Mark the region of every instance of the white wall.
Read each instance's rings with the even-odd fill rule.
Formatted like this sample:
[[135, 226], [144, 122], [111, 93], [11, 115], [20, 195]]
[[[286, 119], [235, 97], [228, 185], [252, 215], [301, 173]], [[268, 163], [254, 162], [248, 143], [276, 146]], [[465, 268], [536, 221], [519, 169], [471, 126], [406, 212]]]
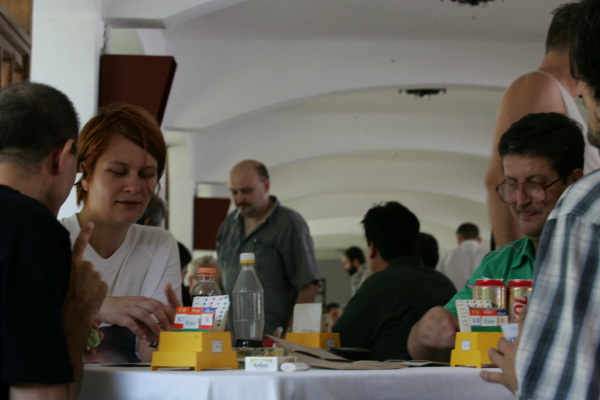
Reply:
[[[64, 92], [72, 101], [79, 115], [81, 125], [85, 123], [95, 112], [97, 107], [98, 89], [99, 57], [103, 41], [104, 27], [97, 14], [93, 0], [79, 0], [77, 7], [77, 12], [62, 12], [44, 8], [43, 12], [36, 8], [37, 1], [34, 6], [32, 37], [31, 80], [48, 84]], [[78, 210], [73, 189], [71, 194], [59, 212], [59, 218], [68, 217]]]
[[350, 284], [350, 279], [348, 273], [343, 270], [341, 262], [339, 258], [336, 260], [324, 260], [318, 262], [318, 267], [322, 278], [325, 278], [327, 287], [326, 300], [327, 303], [331, 302], [335, 302], [339, 303], [341, 307], [346, 307], [345, 306], [351, 297]]

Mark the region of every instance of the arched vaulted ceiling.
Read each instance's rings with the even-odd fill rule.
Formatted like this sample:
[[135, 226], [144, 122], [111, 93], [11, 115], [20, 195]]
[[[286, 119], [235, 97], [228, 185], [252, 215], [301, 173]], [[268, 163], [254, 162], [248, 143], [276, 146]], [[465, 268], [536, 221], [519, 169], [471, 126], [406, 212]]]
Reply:
[[[447, 0], [227, 0], [150, 2], [139, 0], [99, 0], [99, 14], [110, 27], [108, 51], [174, 55], [178, 66], [163, 126], [171, 147], [171, 227], [180, 240], [191, 243], [191, 196], [199, 190], [204, 195], [227, 196], [228, 169], [240, 159], [255, 158], [265, 162], [271, 172], [273, 193], [285, 204], [300, 211], [309, 223], [320, 259], [339, 258], [339, 250], [353, 244], [365, 246], [359, 222], [369, 207], [382, 201], [397, 200], [411, 208], [421, 220], [422, 230], [435, 234], [443, 251], [454, 247], [454, 229], [464, 220], [478, 223], [486, 240], [490, 235], [484, 185], [497, 109], [503, 90], [516, 76], [538, 67], [544, 53], [544, 41], [552, 10], [564, 0], [498, 0], [474, 7]], [[406, 88], [445, 87], [447, 93], [425, 100], [406, 95]]]

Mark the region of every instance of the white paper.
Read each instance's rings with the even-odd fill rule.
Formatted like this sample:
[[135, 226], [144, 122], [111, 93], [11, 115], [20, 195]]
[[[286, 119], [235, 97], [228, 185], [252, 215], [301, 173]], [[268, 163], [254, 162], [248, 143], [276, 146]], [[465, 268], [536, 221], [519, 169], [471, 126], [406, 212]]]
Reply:
[[518, 331], [518, 323], [508, 323], [510, 324], [505, 324], [501, 325], [502, 330], [505, 338], [510, 342], [514, 342], [518, 336], [519, 332]]
[[283, 363], [280, 368], [282, 372], [287, 372], [304, 371], [308, 370], [310, 367], [305, 363], [299, 362], [295, 362], [297, 363]]
[[487, 307], [487, 308], [491, 307], [491, 302], [488, 300], [456, 300], [455, 303], [461, 332], [471, 332], [471, 323], [470, 308], [473, 307], [482, 308]]
[[192, 307], [209, 308], [215, 308], [214, 321], [212, 327], [212, 331], [224, 331], [227, 319], [227, 315], [229, 308], [230, 304], [230, 300], [228, 295], [222, 295], [218, 296], [198, 296], [194, 297]]
[[305, 333], [309, 332], [314, 333], [319, 333], [321, 328], [322, 303], [306, 303], [304, 304], [296, 304], [294, 308], [292, 332], [297, 333]]

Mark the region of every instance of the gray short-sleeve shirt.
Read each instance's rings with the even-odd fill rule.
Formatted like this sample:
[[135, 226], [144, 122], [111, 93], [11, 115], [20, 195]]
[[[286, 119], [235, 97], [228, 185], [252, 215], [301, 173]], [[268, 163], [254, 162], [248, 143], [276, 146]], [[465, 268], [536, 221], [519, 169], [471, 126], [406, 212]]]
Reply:
[[245, 252], [254, 252], [256, 259], [256, 271], [265, 293], [265, 334], [271, 334], [279, 326], [285, 328], [293, 312], [293, 308], [299, 291], [309, 283], [320, 280], [314, 253], [314, 246], [307, 224], [298, 212], [280, 205], [275, 197], [271, 195], [274, 205], [271, 215], [248, 236], [244, 237], [243, 217], [236, 211], [229, 214], [219, 229], [217, 236], [217, 245], [218, 261], [221, 267], [223, 283], [226, 293], [230, 295], [240, 270], [239, 255]]

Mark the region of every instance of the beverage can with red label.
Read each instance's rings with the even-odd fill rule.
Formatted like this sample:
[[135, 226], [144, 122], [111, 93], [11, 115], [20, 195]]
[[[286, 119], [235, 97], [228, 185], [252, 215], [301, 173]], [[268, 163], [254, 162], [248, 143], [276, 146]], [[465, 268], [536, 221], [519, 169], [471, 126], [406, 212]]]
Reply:
[[508, 284], [509, 312], [509, 322], [518, 322], [520, 314], [527, 308], [528, 300], [531, 294], [533, 281], [531, 280], [511, 280]]
[[489, 300], [493, 308], [502, 309], [506, 309], [506, 288], [502, 279], [491, 279], [485, 278], [483, 279], [477, 279], [475, 284], [473, 287], [473, 299], [478, 300]]

